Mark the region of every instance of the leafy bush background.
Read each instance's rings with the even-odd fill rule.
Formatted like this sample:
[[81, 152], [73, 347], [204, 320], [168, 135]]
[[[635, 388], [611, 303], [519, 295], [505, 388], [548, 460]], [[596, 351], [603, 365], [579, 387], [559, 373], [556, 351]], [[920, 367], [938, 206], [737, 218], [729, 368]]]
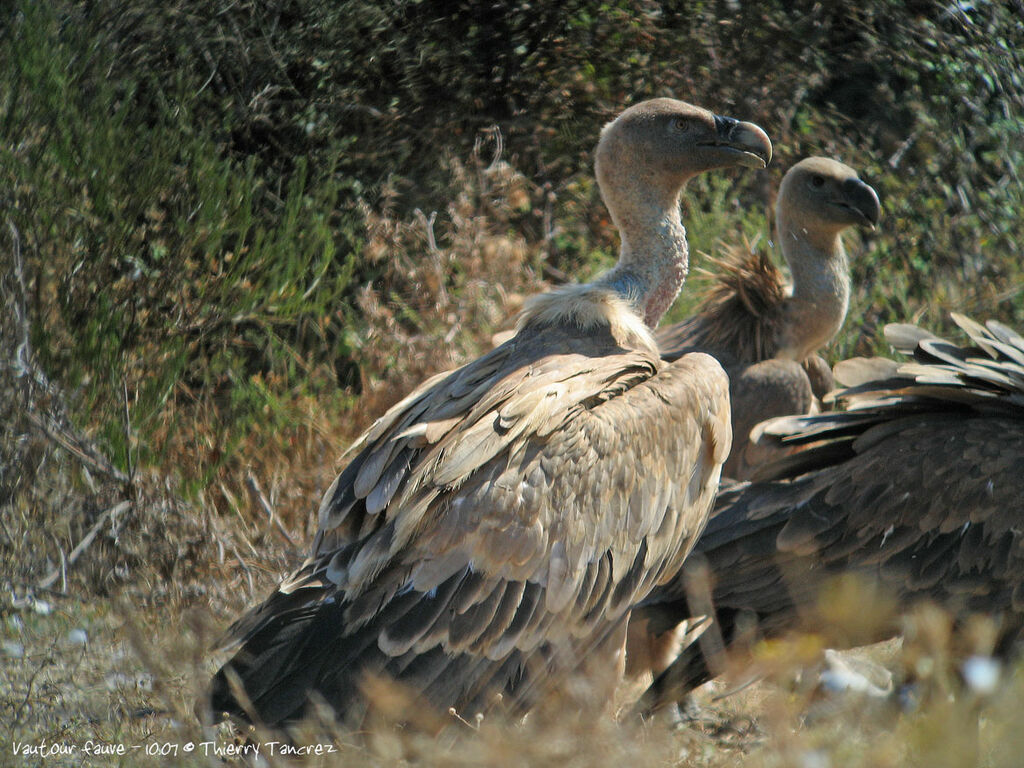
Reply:
[[[591, 155], [601, 125], [631, 103], [651, 96], [672, 95], [761, 124], [773, 138], [777, 158], [765, 173], [709, 174], [693, 182], [683, 206], [695, 266], [721, 242], [768, 235], [773, 191], [786, 168], [808, 154], [832, 154], [859, 169], [884, 201], [881, 227], [863, 240], [848, 237], [856, 289], [846, 327], [828, 352], [833, 359], [881, 350], [880, 325], [907, 319], [946, 331], [951, 308], [1023, 328], [1024, 3], [1009, 2], [647, 2], [280, 0], [18, 0], [0, 6], [0, 640], [0, 749], [16, 740], [197, 741], [192, 705], [209, 674], [215, 627], [258, 599], [300, 557], [315, 525], [315, 507], [351, 437], [424, 376], [477, 355], [510, 323], [524, 296], [569, 279], [585, 279], [614, 262], [618, 242], [592, 179]], [[900, 717], [846, 709], [816, 725], [805, 719], [810, 695], [779, 686], [759, 709], [770, 742], [757, 765], [821, 764], [822, 749], [844, 765], [961, 765], [977, 731], [992, 766], [1020, 763], [1020, 672], [977, 729], [975, 702], [938, 697], [938, 705]], [[508, 765], [508, 758], [620, 765], [622, 753], [650, 764], [723, 765], [764, 740], [755, 727], [723, 725], [710, 740], [693, 731], [624, 733], [613, 722], [566, 724], [558, 715], [515, 730], [492, 723], [467, 747], [467, 763]], [[352, 747], [355, 762], [392, 765], [401, 757], [448, 765], [452, 756], [430, 740], [384, 731], [367, 751]], [[949, 619], [923, 636], [939, 682], [954, 678]], [[671, 318], [690, 312], [703, 280], [693, 272]], [[84, 630], [89, 643], [68, 645], [68, 630]]]
[[[263, 477], [288, 523], [302, 530], [346, 440], [423, 375], [478, 354], [515, 312], [523, 295], [566, 279], [584, 279], [613, 262], [617, 243], [591, 177], [591, 152], [601, 125], [632, 101], [669, 94], [762, 124], [774, 139], [777, 159], [766, 173], [708, 175], [691, 185], [684, 210], [693, 253], [767, 231], [773, 189], [785, 168], [806, 154], [831, 154], [857, 167], [883, 198], [883, 224], [865, 243], [852, 243], [856, 291], [846, 329], [830, 351], [834, 358], [879, 350], [878, 329], [887, 321], [913, 319], [942, 330], [950, 308], [1024, 327], [1021, 269], [1024, 40], [1021, 2], [964, 4], [936, 2], [572, 2], [378, 2], [149, 0], [40, 3], [22, 0], [0, 18], [0, 196], [4, 268], [13, 269], [16, 244], [24, 262], [24, 297], [33, 358], [66, 399], [68, 416], [122, 472], [151, 470], [208, 509], [252, 519], [242, 477]], [[16, 414], [41, 404], [15, 387], [5, 394], [11, 446], [31, 430]], [[11, 471], [5, 495], [14, 499], [31, 485], [30, 474]], [[694, 279], [671, 316], [684, 316], [692, 306], [701, 280]], [[16, 347], [18, 327], [7, 323], [6, 348]], [[70, 543], [88, 520], [69, 526]]]

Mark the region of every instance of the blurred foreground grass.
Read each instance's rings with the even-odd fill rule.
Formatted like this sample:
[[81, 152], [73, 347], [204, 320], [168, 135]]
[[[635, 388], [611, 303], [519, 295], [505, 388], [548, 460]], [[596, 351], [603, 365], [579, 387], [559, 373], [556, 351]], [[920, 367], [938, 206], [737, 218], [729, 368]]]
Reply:
[[[455, 721], [440, 737], [393, 725], [386, 717], [363, 734], [348, 734], [331, 726], [328, 718], [308, 723], [293, 732], [295, 746], [307, 748], [303, 760], [284, 759], [276, 734], [256, 734], [269, 765], [378, 765], [495, 766], [520, 765], [611, 766], [775, 766], [875, 768], [961, 768], [965, 766], [1017, 767], [1024, 744], [1020, 715], [1024, 700], [1024, 669], [1008, 670], [996, 692], [983, 698], [936, 696], [911, 709], [856, 693], [829, 694], [812, 685], [805, 641], [793, 639], [790, 663], [776, 665], [769, 679], [722, 698], [729, 685], [715, 682], [697, 692], [700, 714], [680, 727], [658, 719], [644, 725], [626, 718], [581, 719], [573, 697], [545, 701], [523, 723], [486, 719], [466, 725]], [[8, 612], [2, 632], [4, 660], [0, 705], [6, 718], [0, 737], [4, 765], [220, 765], [226, 752], [243, 744], [226, 726], [201, 730], [192, 714], [195, 698], [209, 671], [208, 650], [212, 627], [208, 616], [193, 609], [173, 614], [123, 603], [91, 604], [75, 598], [35, 601]], [[859, 651], [859, 655], [898, 669], [907, 652], [897, 641]], [[118, 759], [95, 755], [95, 750], [124, 747], [128, 753]], [[24, 754], [25, 745], [51, 751], [48, 755]], [[949, 661], [938, 648], [936, 665]]]
[[[691, 185], [684, 206], [694, 265], [721, 240], [769, 236], [772, 191], [788, 165], [807, 154], [831, 154], [856, 167], [883, 198], [882, 226], [863, 242], [850, 242], [855, 288], [847, 326], [828, 354], [833, 358], [881, 350], [877, 331], [887, 321], [908, 319], [942, 330], [950, 309], [1024, 328], [1024, 183], [1024, 38], [1021, 3], [798, 3], [502, 2], [485, 17], [473, 3], [171, 0], [19, 2], [0, 10], [0, 453], [0, 581], [4, 587], [0, 700], [0, 764], [57, 764], [12, 753], [13, 742], [198, 742], [191, 702], [210, 667], [209, 639], [298, 561], [315, 524], [314, 509], [348, 440], [421, 378], [479, 354], [531, 293], [567, 279], [585, 279], [613, 262], [618, 244], [592, 179], [590, 153], [602, 123], [634, 100], [669, 94], [762, 124], [775, 141], [777, 161], [763, 174], [709, 175]], [[448, 746], [387, 728], [358, 748], [342, 737], [346, 763], [665, 765], [961, 765], [972, 741], [973, 703], [941, 699], [902, 715], [869, 702], [844, 701], [826, 712], [791, 680], [805, 660], [797, 659], [774, 682], [710, 705], [709, 716], [689, 730], [572, 721], [555, 701], [521, 726], [484, 723], [479, 733]], [[1018, 670], [981, 710], [980, 749], [985, 766], [1019, 765], [1023, 688]], [[689, 313], [703, 280], [695, 271], [671, 318]], [[124, 764], [167, 764], [170, 758], [134, 753]], [[927, 656], [948, 667], [941, 642]]]

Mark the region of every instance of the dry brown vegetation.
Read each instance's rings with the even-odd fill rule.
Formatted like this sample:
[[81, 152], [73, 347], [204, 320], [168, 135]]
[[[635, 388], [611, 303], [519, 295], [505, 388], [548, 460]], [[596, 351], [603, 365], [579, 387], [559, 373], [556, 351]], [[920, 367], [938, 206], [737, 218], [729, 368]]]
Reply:
[[[191, 709], [217, 659], [208, 651], [217, 633], [299, 561], [315, 525], [315, 507], [350, 439], [425, 375], [475, 357], [510, 323], [524, 296], [566, 279], [586, 277], [612, 262], [617, 241], [590, 178], [589, 153], [601, 123], [632, 100], [671, 93], [762, 123], [777, 143], [776, 170], [743, 178], [708, 177], [691, 186], [685, 213], [693, 252], [763, 232], [773, 186], [793, 158], [830, 153], [853, 165], [879, 190], [885, 211], [879, 233], [852, 246], [856, 289], [851, 316], [832, 358], [879, 349], [877, 327], [904, 318], [941, 329], [950, 308], [1022, 327], [1024, 311], [1020, 254], [1024, 93], [1020, 4], [856, 3], [702, 3], [669, 8], [648, 2], [503, 4], [497, 31], [465, 3], [173, 2], [63, 2], [0, 10], [0, 197], [0, 747], [0, 765], [79, 765], [87, 740], [141, 747], [117, 760], [99, 756], [91, 764], [220, 764], [200, 749], [175, 755], [148, 754], [156, 745], [233, 744], [228, 727], [202, 732]], [[856, 696], [830, 698], [810, 682], [820, 641], [803, 636], [753, 649], [769, 680], [723, 699], [721, 682], [701, 691], [702, 713], [685, 727], [635, 723], [623, 713], [637, 686], [622, 688], [621, 720], [574, 718], [574, 690], [519, 723], [456, 721], [441, 740], [387, 722], [358, 737], [315, 722], [297, 739], [337, 746], [339, 754], [303, 764], [826, 766], [1017, 766], [1024, 751], [1024, 678], [1010, 669], [993, 695], [951, 697], [959, 640], [941, 613], [914, 616], [906, 644], [871, 651], [893, 667], [927, 679], [923, 704], [908, 708]], [[15, 744], [77, 745], [77, 756], [14, 755]], [[677, 318], [692, 307], [697, 278], [674, 311]], [[861, 596], [835, 603], [856, 615]]]

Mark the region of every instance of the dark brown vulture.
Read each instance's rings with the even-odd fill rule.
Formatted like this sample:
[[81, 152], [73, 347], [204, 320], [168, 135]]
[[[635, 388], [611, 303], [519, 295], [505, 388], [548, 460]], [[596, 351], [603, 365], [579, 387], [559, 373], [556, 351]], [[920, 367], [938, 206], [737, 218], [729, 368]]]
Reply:
[[387, 412], [349, 448], [344, 468], [321, 502], [318, 529], [309, 558], [263, 604], [251, 610], [229, 632], [239, 649], [213, 679], [208, 712], [272, 726], [300, 719], [311, 701], [324, 700], [348, 726], [363, 723], [368, 706], [363, 683], [372, 677], [397, 681], [428, 707], [471, 717], [497, 704], [521, 711], [592, 653], [620, 651], [630, 607], [680, 565], [707, 518], [730, 442], [726, 376], [709, 356], [691, 355], [670, 364], [659, 357], [651, 331], [684, 284], [688, 251], [680, 215], [680, 194], [688, 179], [708, 169], [737, 166], [764, 168], [772, 145], [761, 129], [676, 100], [656, 99], [631, 107], [603, 129], [596, 153], [597, 180], [622, 240], [619, 264], [592, 283], [567, 287], [531, 300], [513, 338], [462, 368], [434, 376]]
[[[1022, 638], [1024, 623], [1024, 338], [995, 321], [983, 326], [956, 314], [952, 317], [970, 337], [970, 345], [956, 345], [908, 324], [887, 326], [886, 337], [896, 350], [914, 359], [903, 363], [879, 358], [850, 360], [836, 366], [836, 378], [849, 387], [835, 395], [847, 410], [813, 416], [782, 418], [758, 426], [755, 439], [805, 448], [763, 468], [766, 478], [721, 491], [708, 526], [697, 543], [691, 560], [704, 559], [712, 575], [712, 602], [726, 644], [753, 618], [759, 634], [770, 637], [799, 627], [803, 618], [813, 614], [824, 583], [839, 573], [853, 571], [906, 608], [919, 601], [935, 601], [957, 618], [980, 612], [995, 618], [998, 631], [990, 652], [1004, 658]], [[640, 708], [649, 710], [671, 701], [710, 678], [709, 663], [697, 644], [689, 646], [643, 697]], [[691, 615], [682, 572], [675, 580], [655, 590], [633, 615], [646, 617], [655, 628], [667, 628]], [[884, 623], [858, 642], [868, 642], [896, 634], [899, 627]]]
[[775, 416], [812, 413], [818, 399], [833, 387], [828, 365], [815, 353], [835, 336], [845, 319], [850, 295], [849, 265], [840, 233], [853, 225], [874, 229], [881, 212], [876, 192], [859, 178], [853, 168], [826, 157], [810, 157], [792, 167], [783, 178], [776, 202], [776, 235], [793, 281], [788, 286], [766, 250], [735, 249], [733, 254], [717, 262], [720, 271], [716, 285], [691, 319], [657, 330], [656, 339], [664, 357], [671, 360], [689, 352], [700, 351], [714, 355], [729, 374], [734, 442], [722, 475], [737, 480], [747, 479], [757, 465], [775, 453], [749, 444], [749, 431], [759, 422]]

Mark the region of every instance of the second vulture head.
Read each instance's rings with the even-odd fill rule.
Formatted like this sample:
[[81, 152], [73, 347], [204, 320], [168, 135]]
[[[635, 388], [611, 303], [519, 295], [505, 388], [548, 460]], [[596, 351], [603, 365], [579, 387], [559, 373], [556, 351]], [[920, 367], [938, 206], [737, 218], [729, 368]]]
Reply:
[[833, 236], [849, 226], [860, 226], [873, 230], [878, 223], [881, 211], [879, 199], [873, 188], [860, 179], [854, 169], [833, 159], [822, 157], [809, 157], [796, 164], [787, 172], [780, 186], [779, 205], [786, 204], [785, 215], [793, 225], [812, 230], [824, 231]]

